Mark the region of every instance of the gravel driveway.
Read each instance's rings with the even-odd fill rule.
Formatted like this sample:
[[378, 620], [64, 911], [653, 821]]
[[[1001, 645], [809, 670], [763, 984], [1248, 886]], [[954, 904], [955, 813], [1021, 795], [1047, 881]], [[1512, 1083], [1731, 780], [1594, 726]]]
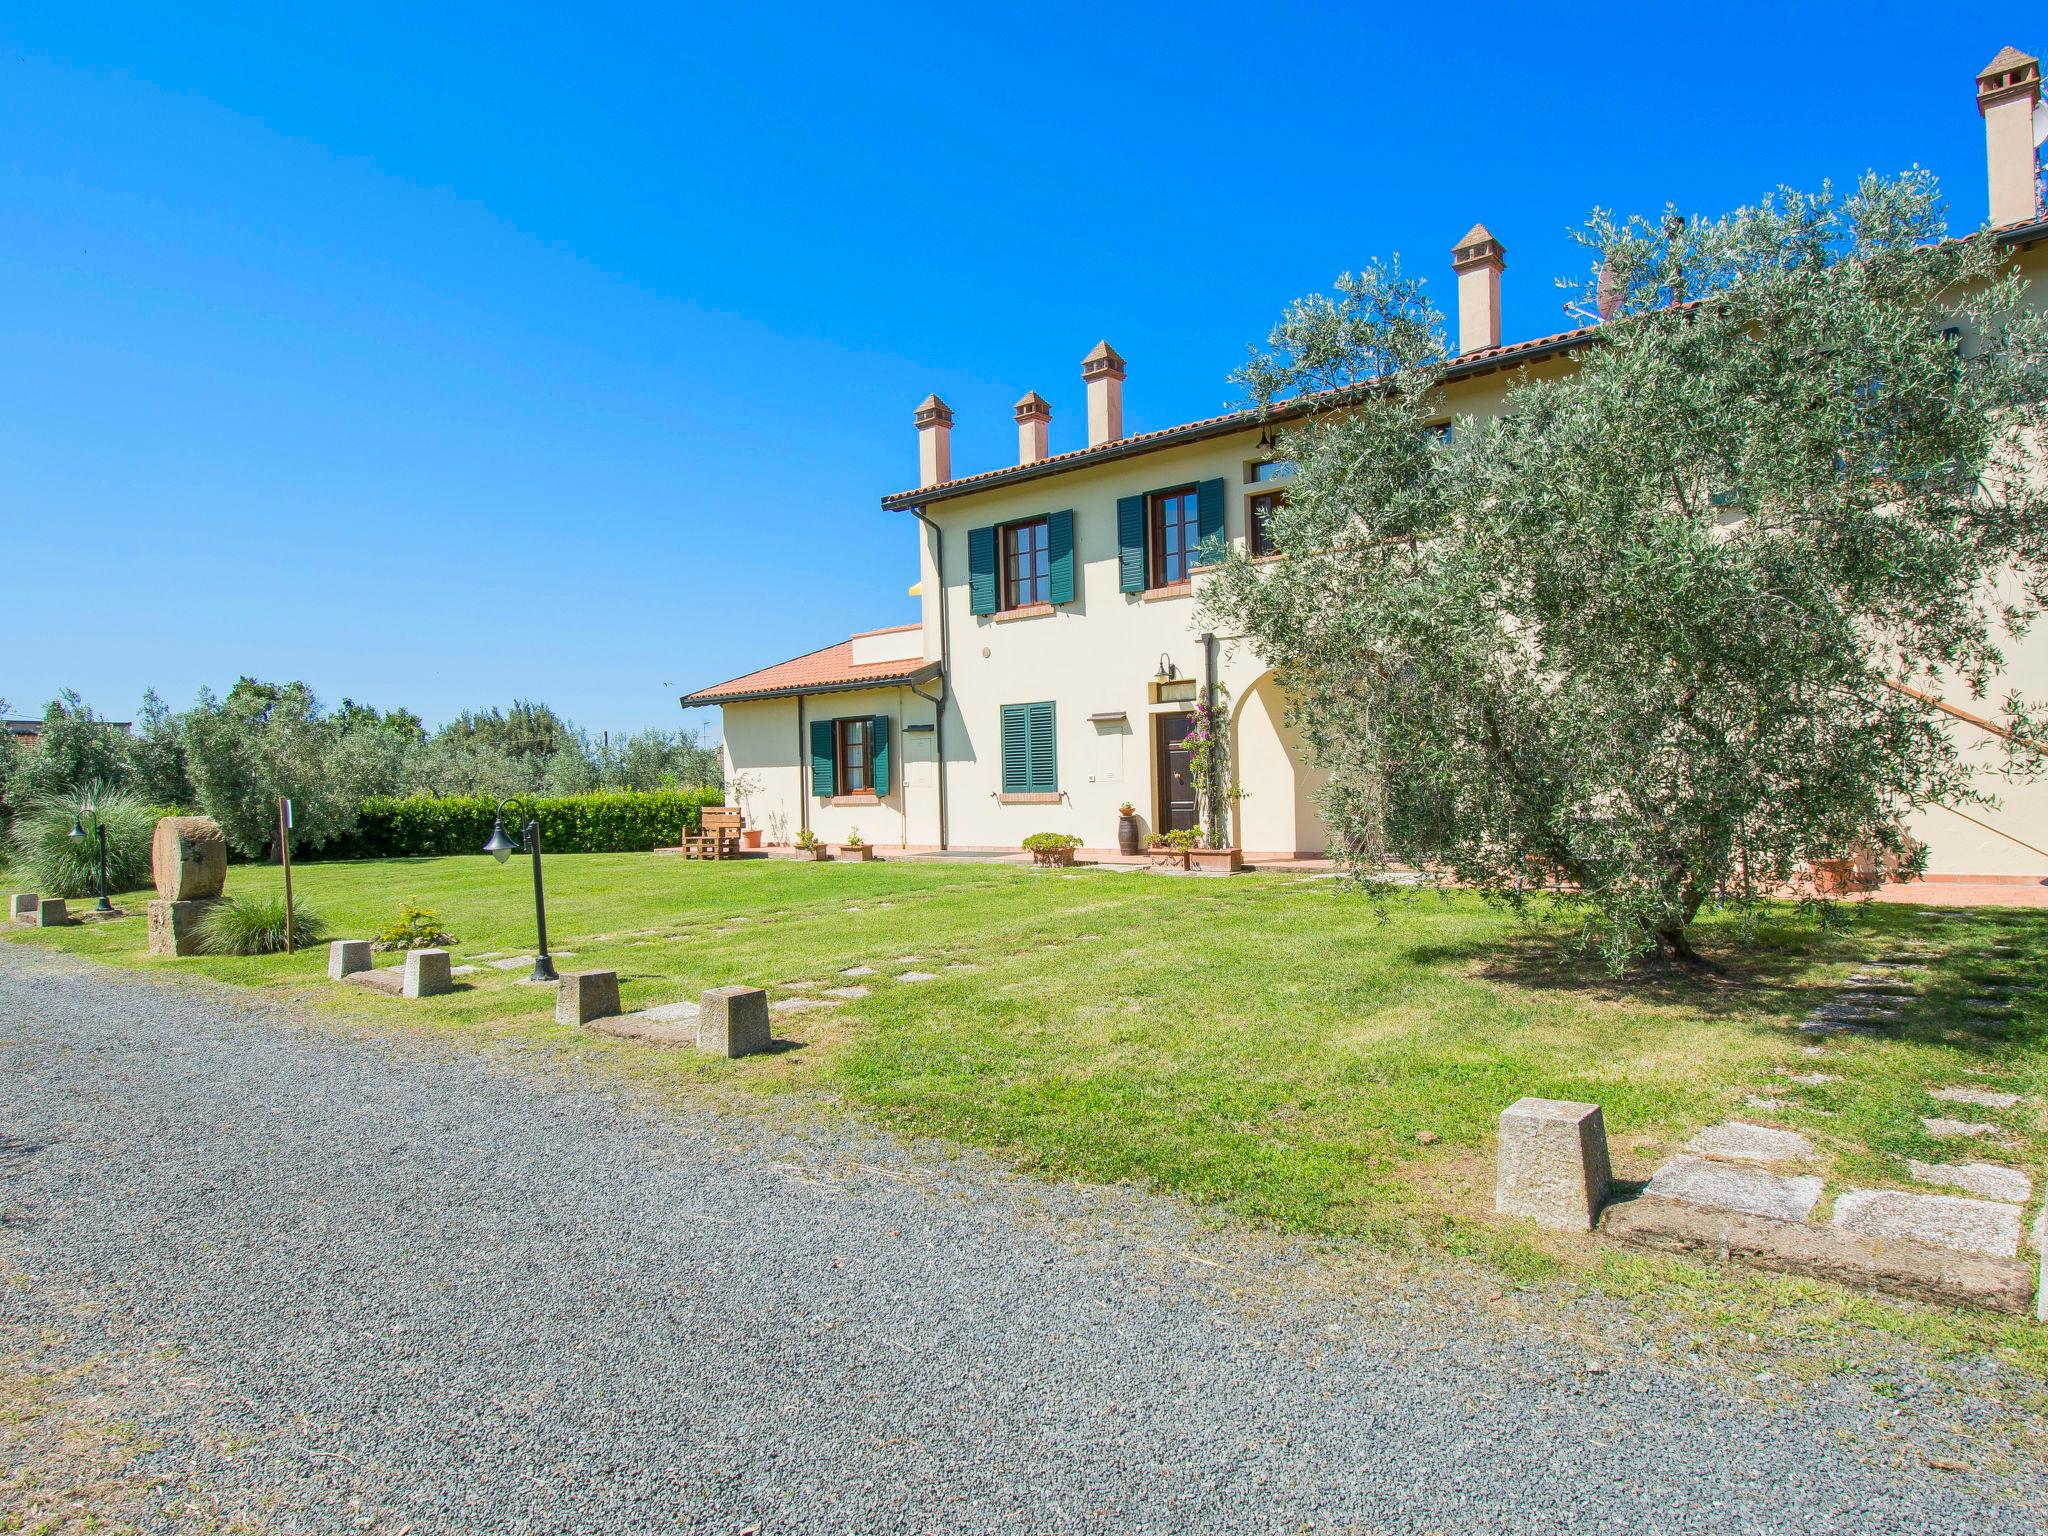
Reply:
[[767, 1114], [656, 1110], [557, 1071], [481, 1051], [312, 1028], [216, 987], [155, 984], [0, 943], [0, 1252], [30, 1283], [0, 1290], [9, 1321], [59, 1290], [103, 1304], [105, 1329], [174, 1348], [186, 1394], [145, 1426], [164, 1441], [152, 1456], [263, 1500], [270, 1529], [521, 1532], [1474, 1532], [2037, 1532], [2042, 1517], [1987, 1481], [1935, 1469], [1905, 1448], [1912, 1421], [1854, 1381], [1824, 1385], [1791, 1407], [1711, 1374], [1628, 1357], [1589, 1374], [1584, 1351], [1460, 1309], [1420, 1284], [1365, 1297], [1329, 1293], [1311, 1257], [1262, 1259], [1248, 1291], [1241, 1244], [1128, 1192], [1049, 1188], [853, 1128], [804, 1127]]

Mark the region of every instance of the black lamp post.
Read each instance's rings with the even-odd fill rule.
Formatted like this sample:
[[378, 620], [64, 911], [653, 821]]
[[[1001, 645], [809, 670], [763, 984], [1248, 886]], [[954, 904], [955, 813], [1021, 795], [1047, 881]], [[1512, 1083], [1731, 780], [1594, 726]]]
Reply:
[[530, 980], [537, 982], [554, 982], [559, 980], [548, 951], [543, 884], [540, 830], [536, 819], [529, 816], [523, 825], [521, 842], [515, 844], [506, 834], [502, 817], [504, 808], [515, 800], [516, 796], [503, 799], [495, 812], [492, 833], [483, 850], [503, 865], [513, 852], [523, 849], [532, 855], [538, 951]]
[[94, 832], [97, 838], [98, 875], [99, 891], [96, 910], [102, 912], [112, 912], [108, 891], [108, 860], [106, 834], [104, 822], [98, 818], [96, 807], [85, 806], [74, 816], [74, 826], [68, 835], [75, 841], [82, 841], [88, 835], [82, 824], [82, 811], [87, 808], [95, 809], [96, 818]]

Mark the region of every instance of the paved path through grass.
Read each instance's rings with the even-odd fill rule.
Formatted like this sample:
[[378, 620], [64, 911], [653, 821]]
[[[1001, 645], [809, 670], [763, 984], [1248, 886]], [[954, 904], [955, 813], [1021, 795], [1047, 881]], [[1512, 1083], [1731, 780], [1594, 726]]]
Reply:
[[1983, 1481], [1930, 1467], [1911, 1414], [1848, 1381], [1772, 1404], [1701, 1373], [1620, 1358], [1589, 1374], [1584, 1356], [1475, 1319], [1420, 1287], [1364, 1297], [1326, 1292], [1312, 1261], [1274, 1243], [1263, 1285], [1236, 1258], [1243, 1240], [1195, 1232], [1172, 1208], [1117, 1191], [1054, 1188], [917, 1153], [858, 1129], [789, 1129], [767, 1116], [658, 1111], [487, 1053], [305, 1029], [226, 991], [125, 978], [66, 958], [0, 949], [0, 1251], [14, 1279], [0, 1290], [0, 1324], [55, 1326], [78, 1353], [115, 1351], [179, 1395], [144, 1418], [154, 1463], [258, 1508], [272, 1530], [1058, 1532], [2035, 1531], [2039, 1521]]

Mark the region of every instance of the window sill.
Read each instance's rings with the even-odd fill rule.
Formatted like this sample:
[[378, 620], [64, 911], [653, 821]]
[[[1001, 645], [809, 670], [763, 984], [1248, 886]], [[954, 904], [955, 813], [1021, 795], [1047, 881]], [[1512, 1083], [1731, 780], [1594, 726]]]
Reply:
[[1255, 554], [1249, 557], [1252, 563], [1270, 563], [1278, 561], [1284, 558], [1283, 552], [1273, 551]]
[[868, 793], [866, 794], [838, 795], [827, 797], [826, 804], [833, 807], [852, 807], [877, 806], [881, 803], [879, 795]]
[[1152, 602], [1192, 597], [1192, 581], [1184, 581], [1172, 585], [1150, 588], [1143, 592], [1141, 600], [1148, 603]]
[[1041, 805], [1058, 804], [1063, 801], [1063, 795], [1058, 792], [1048, 792], [1010, 793], [999, 793], [999, 803], [1007, 805]]
[[996, 611], [992, 616], [994, 622], [1000, 623], [1051, 616], [1055, 613], [1054, 605], [1049, 602], [1041, 602]]

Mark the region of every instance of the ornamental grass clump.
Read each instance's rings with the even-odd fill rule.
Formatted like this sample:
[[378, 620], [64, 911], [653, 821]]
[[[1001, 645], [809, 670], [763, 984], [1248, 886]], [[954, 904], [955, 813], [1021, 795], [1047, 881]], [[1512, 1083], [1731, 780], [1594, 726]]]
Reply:
[[[286, 905], [280, 897], [224, 898], [213, 904], [200, 920], [198, 930], [200, 947], [206, 954], [230, 956], [253, 956], [285, 952], [287, 945]], [[328, 927], [317, 914], [295, 900], [291, 909], [291, 932], [297, 947], [303, 948], [323, 941]]]
[[[17, 815], [11, 834], [11, 873], [44, 895], [80, 898], [99, 894], [97, 827], [105, 825], [107, 836], [107, 880], [110, 893], [148, 885], [151, 872], [151, 842], [160, 811], [130, 792], [90, 785], [83, 796], [58, 791], [33, 798]], [[72, 838], [74, 825], [85, 835]]]

